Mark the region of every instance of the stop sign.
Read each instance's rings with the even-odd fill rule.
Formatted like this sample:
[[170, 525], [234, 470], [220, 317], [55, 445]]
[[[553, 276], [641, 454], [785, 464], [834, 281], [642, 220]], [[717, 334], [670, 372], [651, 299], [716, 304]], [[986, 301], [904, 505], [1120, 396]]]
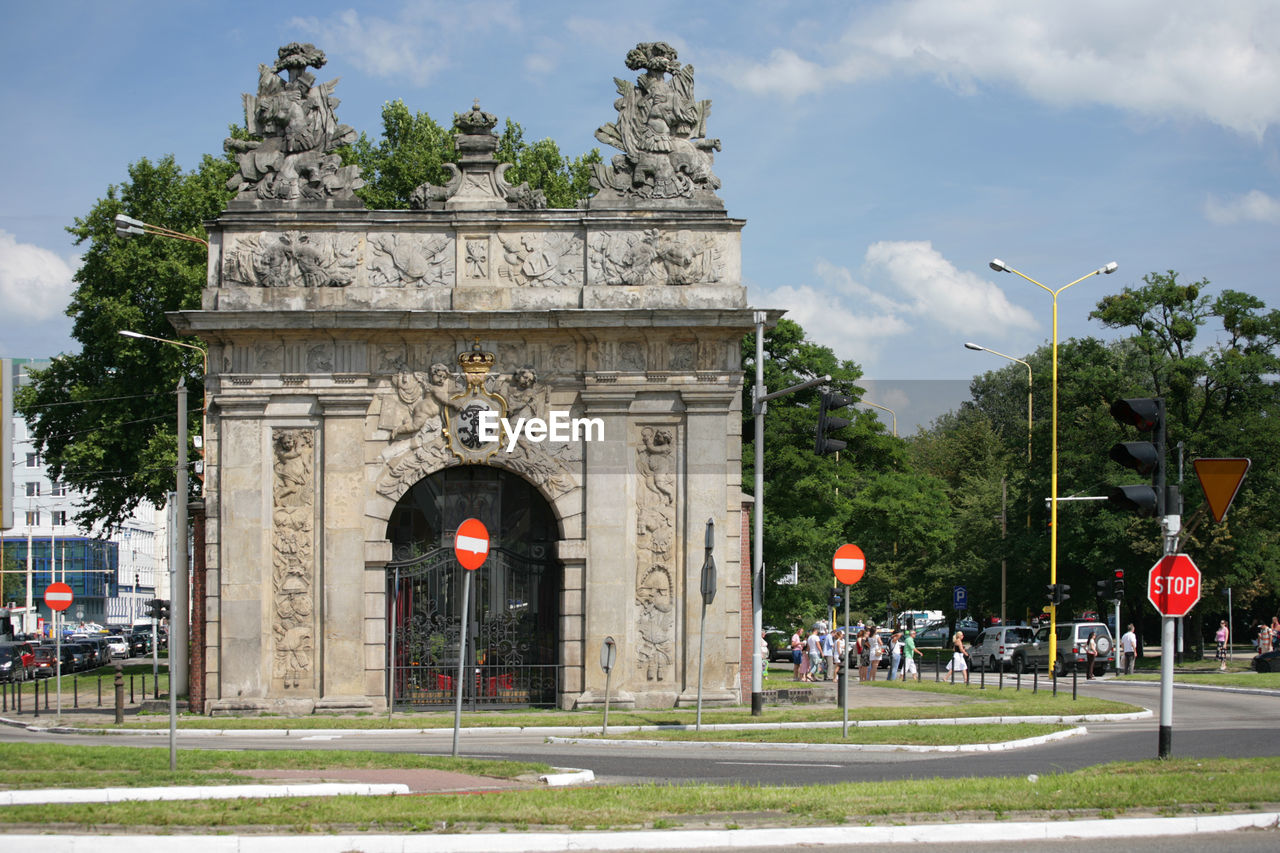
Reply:
[[1201, 597], [1201, 573], [1190, 557], [1183, 554], [1165, 556], [1151, 569], [1148, 581], [1148, 598], [1162, 616], [1175, 617], [1185, 616]]
[[489, 534], [484, 524], [476, 518], [468, 518], [461, 523], [457, 529], [454, 541], [455, 554], [459, 563], [467, 570], [476, 570], [485, 562], [489, 549]]
[[833, 557], [833, 569], [836, 579], [841, 583], [849, 585], [855, 584], [862, 579], [865, 572], [866, 564], [864, 553], [858, 546], [851, 544], [844, 544], [837, 549]]

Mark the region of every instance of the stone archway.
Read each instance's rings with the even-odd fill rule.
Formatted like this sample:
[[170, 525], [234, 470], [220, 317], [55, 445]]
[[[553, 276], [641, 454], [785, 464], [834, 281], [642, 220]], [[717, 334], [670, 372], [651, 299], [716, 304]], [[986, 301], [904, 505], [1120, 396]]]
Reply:
[[489, 558], [474, 574], [468, 609], [465, 658], [468, 677], [463, 684], [463, 701], [471, 707], [523, 705], [555, 706], [562, 686], [559, 633], [562, 568], [554, 553], [560, 532], [553, 510], [532, 484], [510, 472], [487, 466], [464, 466], [442, 469], [418, 481], [399, 501], [386, 528], [394, 559], [387, 565], [388, 603], [388, 695], [396, 706], [428, 706], [453, 704], [461, 638], [462, 587], [467, 573], [454, 560], [452, 535], [461, 521], [472, 516], [484, 522], [492, 537]]

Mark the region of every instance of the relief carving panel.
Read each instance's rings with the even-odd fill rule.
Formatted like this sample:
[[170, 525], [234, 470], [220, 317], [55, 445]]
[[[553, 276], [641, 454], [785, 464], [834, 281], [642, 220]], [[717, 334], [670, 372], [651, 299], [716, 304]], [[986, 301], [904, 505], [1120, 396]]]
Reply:
[[314, 676], [316, 579], [315, 574], [314, 492], [314, 437], [311, 429], [276, 429], [271, 433], [274, 452], [272, 503], [273, 507], [272, 547], [273, 551], [272, 600], [273, 640], [273, 682], [283, 689], [311, 688]]

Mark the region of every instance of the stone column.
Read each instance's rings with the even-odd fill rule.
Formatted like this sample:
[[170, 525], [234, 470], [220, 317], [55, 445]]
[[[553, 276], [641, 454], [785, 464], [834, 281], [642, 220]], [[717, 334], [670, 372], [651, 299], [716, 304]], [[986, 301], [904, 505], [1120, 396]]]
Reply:
[[[683, 504], [686, 547], [682, 553], [684, 581], [684, 677], [678, 705], [696, 704], [698, 688], [699, 629], [702, 622], [701, 572], [705, 557], [705, 532], [708, 519], [714, 521], [714, 555], [717, 572], [717, 594], [706, 612], [702, 695], [704, 704], [729, 704], [737, 701], [738, 693], [729, 679], [738, 666], [739, 640], [737, 559], [729, 543], [737, 544], [737, 511], [731, 502], [728, 472], [740, 470], [736, 464], [731, 465], [731, 451], [736, 451], [736, 430], [725, 431], [728, 418], [736, 413], [732, 406], [736, 390], [713, 386], [706, 388], [683, 388], [680, 394], [685, 406], [685, 492]], [[738, 495], [735, 488], [731, 494], [735, 503]]]
[[[637, 643], [632, 615], [636, 599], [634, 515], [634, 467], [630, 458], [635, 454], [628, 442], [629, 407], [634, 394], [633, 389], [595, 381], [589, 375], [587, 388], [582, 391], [583, 417], [603, 419], [605, 441], [585, 442], [585, 558], [580, 591], [567, 592], [562, 605], [561, 636], [581, 636], [575, 655], [581, 662], [581, 694], [576, 702], [579, 708], [603, 704], [604, 675], [598, 665], [598, 654], [604, 638], [612, 635], [618, 646], [617, 663], [611, 679], [611, 707], [634, 707], [635, 660]], [[566, 692], [574, 692], [571, 685], [566, 685]], [[569, 578], [569, 567], [566, 563], [566, 582]]]
[[[366, 571], [365, 514], [364, 418], [372, 399], [368, 394], [321, 396], [318, 402], [323, 417], [320, 460], [322, 489], [320, 561], [322, 620], [320, 697], [316, 701], [316, 710], [353, 710], [385, 707], [385, 680], [382, 665], [370, 670], [368, 648], [376, 645], [380, 662], [386, 627], [383, 600], [385, 596], [384, 573]], [[383, 697], [380, 703], [369, 697]]]

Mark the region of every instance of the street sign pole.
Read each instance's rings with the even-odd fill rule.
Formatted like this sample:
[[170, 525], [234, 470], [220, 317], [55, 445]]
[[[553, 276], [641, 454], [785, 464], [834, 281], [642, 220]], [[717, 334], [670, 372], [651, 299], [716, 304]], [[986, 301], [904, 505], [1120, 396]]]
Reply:
[[864, 552], [857, 546], [848, 543], [839, 547], [833, 555], [833, 572], [837, 581], [846, 585], [844, 593], [844, 624], [845, 638], [844, 663], [841, 674], [841, 703], [843, 707], [842, 737], [847, 737], [848, 721], [849, 650], [851, 641], [847, 634], [849, 626], [849, 601], [852, 586], [861, 580], [866, 571], [866, 560]]
[[[702, 569], [700, 589], [702, 601], [699, 636], [698, 684], [695, 731], [700, 731], [702, 711], [703, 667], [704, 661], [705, 623], [707, 608], [713, 601], [716, 593], [717, 575], [713, 556], [714, 534], [714, 521], [708, 518], [705, 535], [705, 559]], [[753, 644], [757, 650], [753, 658], [759, 655], [759, 645], [760, 635], [756, 635]], [[756, 666], [763, 666], [758, 662]]]
[[841, 703], [843, 708], [842, 737], [847, 739], [848, 720], [849, 652], [850, 640], [847, 634], [849, 626], [849, 600], [851, 592], [851, 586], [846, 586], [844, 597], [844, 618], [843, 625], [844, 637], [843, 662], [841, 672]]
[[611, 672], [616, 662], [616, 644], [612, 636], [607, 636], [603, 641], [601, 653], [601, 666], [606, 676], [604, 711], [601, 736], [607, 736], [609, 711], [609, 707]]
[[455, 685], [455, 716], [451, 756], [458, 756], [462, 699], [465, 683], [466, 651], [468, 639], [468, 620], [473, 572], [486, 561], [489, 550], [489, 533], [482, 522], [474, 518], [468, 518], [461, 523], [455, 532], [454, 549], [458, 563], [467, 571], [463, 587], [458, 667]]

